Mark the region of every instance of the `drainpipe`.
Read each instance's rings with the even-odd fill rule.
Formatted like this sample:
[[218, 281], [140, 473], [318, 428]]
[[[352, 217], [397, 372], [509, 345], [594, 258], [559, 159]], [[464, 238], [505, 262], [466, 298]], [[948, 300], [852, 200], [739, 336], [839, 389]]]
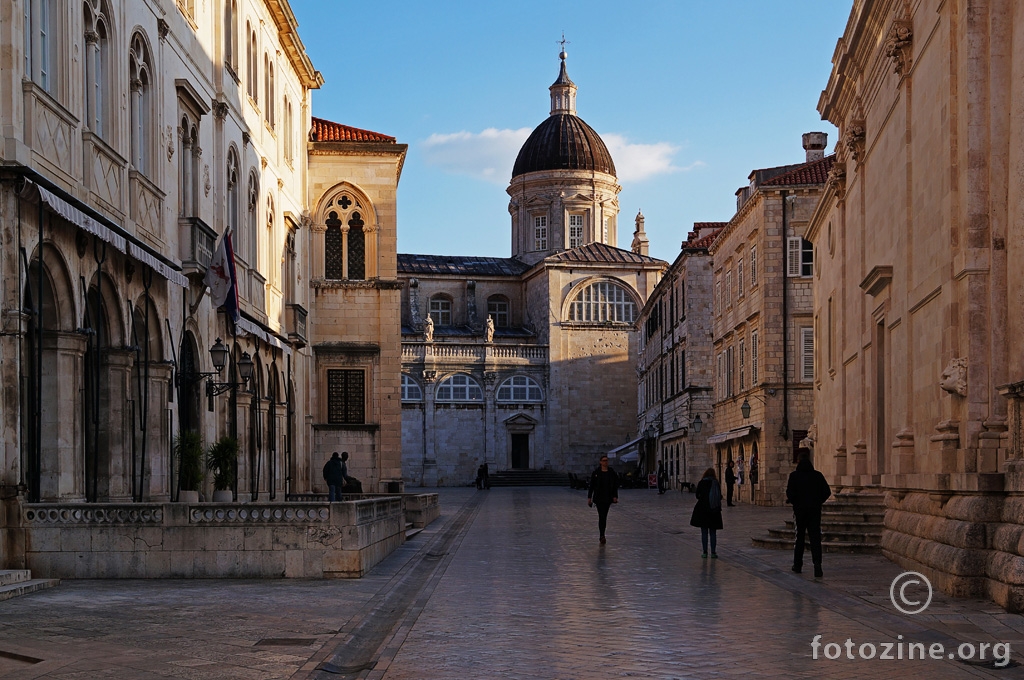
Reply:
[[789, 434], [788, 413], [788, 367], [789, 363], [788, 340], [788, 328], [789, 324], [788, 311], [788, 223], [787, 206], [788, 192], [784, 190], [780, 192], [782, 207], [782, 307], [783, 333], [783, 367], [782, 374], [783, 418], [779, 433], [780, 438], [788, 439]]

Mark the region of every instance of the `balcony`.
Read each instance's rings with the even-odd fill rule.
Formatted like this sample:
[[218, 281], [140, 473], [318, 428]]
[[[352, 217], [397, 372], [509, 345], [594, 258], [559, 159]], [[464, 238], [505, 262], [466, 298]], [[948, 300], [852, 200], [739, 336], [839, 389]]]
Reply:
[[188, 276], [204, 276], [211, 262], [216, 244], [217, 233], [198, 217], [179, 218], [179, 231], [183, 248], [188, 250], [182, 253], [182, 269], [184, 274]]
[[307, 343], [306, 329], [307, 311], [301, 305], [292, 303], [286, 305], [286, 326], [289, 339], [297, 348], [305, 347]]

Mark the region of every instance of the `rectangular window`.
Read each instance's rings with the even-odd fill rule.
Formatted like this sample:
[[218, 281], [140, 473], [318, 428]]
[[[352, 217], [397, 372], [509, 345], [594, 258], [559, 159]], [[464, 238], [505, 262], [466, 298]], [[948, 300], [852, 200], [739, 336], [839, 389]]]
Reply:
[[725, 391], [724, 374], [725, 376], [724, 367], [725, 356], [724, 353], [719, 353], [717, 359], [717, 373], [716, 390], [719, 400], [724, 399], [726, 393]]
[[584, 216], [581, 214], [571, 214], [569, 217], [569, 248], [577, 248], [583, 244], [583, 222]]
[[801, 264], [801, 276], [805, 277], [809, 277], [813, 275], [813, 256], [814, 252], [813, 244], [806, 240], [802, 239]]
[[757, 248], [755, 244], [750, 247], [750, 284], [752, 288], [757, 286]]
[[717, 281], [715, 285], [715, 299], [714, 303], [716, 315], [721, 314], [722, 308], [722, 285], [721, 281]]
[[732, 271], [730, 268], [725, 274], [725, 281], [724, 302], [726, 308], [730, 308], [732, 305], [733, 294], [732, 296]]
[[504, 300], [488, 300], [488, 316], [493, 318], [495, 326], [499, 328], [505, 328], [510, 326], [509, 309], [509, 303]]
[[744, 261], [742, 258], [737, 261], [737, 297], [741, 299], [744, 295]]
[[328, 424], [365, 424], [365, 373], [361, 370], [353, 370], [329, 369], [327, 373], [327, 403], [328, 409], [327, 418]]
[[546, 250], [548, 246], [547, 227], [547, 216], [536, 216], [534, 219], [534, 226], [535, 230], [534, 237], [534, 251]]
[[742, 391], [746, 389], [745, 378], [745, 340], [741, 338], [738, 343], [738, 350], [739, 358], [738, 356], [739, 372], [739, 390]]
[[800, 329], [801, 347], [801, 374], [800, 379], [803, 381], [814, 381], [814, 335], [813, 328], [804, 327]]
[[786, 269], [787, 273], [787, 277], [797, 277], [801, 275], [801, 261], [802, 239], [799, 237], [787, 237], [787, 251], [786, 255], [787, 259]]
[[683, 351], [680, 356], [679, 366], [680, 380], [680, 389], [682, 390], [686, 388], [686, 353], [687, 352]]
[[447, 327], [452, 325], [452, 302], [446, 298], [439, 297], [430, 299], [430, 316], [435, 326]]
[[758, 361], [759, 341], [759, 334], [757, 330], [753, 330], [751, 333], [751, 387], [757, 387], [759, 380], [759, 365]]
[[680, 320], [685, 320], [686, 316], [686, 308], [685, 303], [686, 299], [685, 292], [685, 282], [680, 281], [679, 294]]
[[725, 396], [730, 397], [734, 395], [734, 348], [730, 346], [726, 351], [726, 363], [725, 386], [726, 384]]

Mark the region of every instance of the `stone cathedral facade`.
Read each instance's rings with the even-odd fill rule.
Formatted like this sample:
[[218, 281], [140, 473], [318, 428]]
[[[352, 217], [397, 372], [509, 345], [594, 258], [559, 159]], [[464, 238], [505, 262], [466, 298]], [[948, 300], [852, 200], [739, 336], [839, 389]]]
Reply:
[[407, 483], [435, 486], [471, 484], [479, 465], [487, 462], [490, 470], [548, 470], [583, 473], [593, 468], [599, 455], [635, 437], [636, 375], [632, 359], [638, 351], [635, 324], [639, 312], [668, 264], [649, 256], [642, 214], [637, 216], [631, 250], [618, 249], [619, 187], [612, 158], [599, 135], [576, 114], [577, 87], [568, 77], [563, 52], [558, 77], [550, 88], [550, 115], [532, 133], [518, 153], [508, 188], [512, 254], [509, 258], [399, 254], [398, 276], [402, 281], [402, 473]]

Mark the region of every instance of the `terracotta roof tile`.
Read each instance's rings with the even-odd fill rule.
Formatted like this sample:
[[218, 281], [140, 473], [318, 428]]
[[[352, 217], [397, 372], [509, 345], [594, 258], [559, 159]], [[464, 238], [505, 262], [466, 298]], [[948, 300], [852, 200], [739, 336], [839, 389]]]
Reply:
[[397, 139], [394, 137], [329, 121], [321, 118], [313, 117], [309, 138], [312, 142], [372, 142], [395, 143]]
[[803, 164], [796, 168], [762, 183], [761, 186], [784, 186], [825, 184], [830, 170], [835, 161], [835, 155], [833, 154], [820, 159]]
[[688, 240], [682, 244], [682, 248], [699, 249], [708, 249], [727, 223], [722, 223], [722, 228], [717, 229], [713, 232], [695, 240]]

